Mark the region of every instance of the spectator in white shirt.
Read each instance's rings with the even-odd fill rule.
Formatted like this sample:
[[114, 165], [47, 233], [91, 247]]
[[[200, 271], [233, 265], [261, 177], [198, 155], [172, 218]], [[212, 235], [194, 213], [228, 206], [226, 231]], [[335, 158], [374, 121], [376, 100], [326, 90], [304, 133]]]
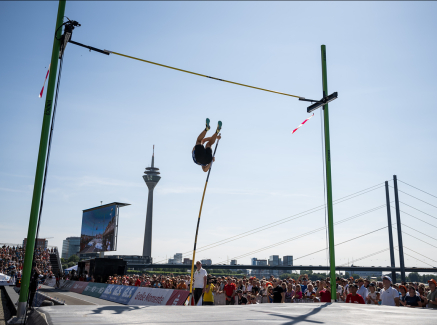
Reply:
[[193, 290], [195, 304], [196, 306], [200, 298], [205, 291], [207, 279], [207, 272], [206, 270], [202, 268], [202, 265], [200, 261], [197, 261], [196, 264], [197, 269], [194, 273], [193, 279], [194, 281], [193, 287], [194, 291]]
[[381, 305], [390, 306], [399, 306], [400, 302], [399, 301], [399, 294], [397, 290], [391, 287], [391, 285], [392, 281], [390, 277], [384, 275], [383, 280], [383, 284], [384, 288], [381, 291], [380, 297], [381, 301]]

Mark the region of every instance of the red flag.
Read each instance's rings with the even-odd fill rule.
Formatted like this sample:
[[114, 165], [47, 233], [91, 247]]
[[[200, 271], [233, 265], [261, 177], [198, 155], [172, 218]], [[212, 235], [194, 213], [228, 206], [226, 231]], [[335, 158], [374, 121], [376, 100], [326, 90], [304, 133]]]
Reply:
[[50, 66], [49, 64], [49, 68], [46, 75], [42, 89], [39, 95], [39, 98], [41, 98], [43, 94], [45, 84], [47, 79], [49, 75], [50, 70]]
[[302, 126], [310, 119], [314, 116], [314, 112], [312, 115], [300, 124], [297, 128], [292, 131], [292, 135], [294, 133]]

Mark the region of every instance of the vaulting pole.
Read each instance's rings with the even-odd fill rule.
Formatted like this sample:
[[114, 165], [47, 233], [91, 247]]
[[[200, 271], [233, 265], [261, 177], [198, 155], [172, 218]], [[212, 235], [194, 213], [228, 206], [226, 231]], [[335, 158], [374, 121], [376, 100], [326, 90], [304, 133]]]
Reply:
[[48, 83], [46, 99], [44, 109], [43, 120], [38, 157], [34, 185], [31, 208], [27, 237], [27, 242], [25, 250], [25, 256], [21, 283], [21, 287], [17, 312], [17, 319], [24, 319], [26, 312], [33, 259], [33, 253], [35, 245], [35, 241], [41, 197], [44, 175], [50, 129], [53, 101], [54, 96], [58, 64], [58, 59], [60, 47], [60, 41], [55, 38], [60, 39], [62, 34], [62, 28], [57, 28], [63, 24], [63, 20], [66, 4], [66, 0], [60, 0], [59, 3], [55, 29], [56, 35], [53, 32], [53, 44], [50, 68], [51, 67]]
[[[199, 214], [197, 224], [195, 239], [194, 244], [191, 273], [190, 284], [190, 294], [188, 298], [189, 300], [193, 299], [193, 281], [194, 269], [195, 257], [197, 241], [198, 233], [203, 205], [206, 190], [210, 174], [212, 167], [213, 161], [211, 161], [211, 165], [208, 171], [206, 182], [205, 184], [201, 202]], [[214, 159], [216, 152], [220, 139], [218, 139], [217, 143], [214, 150], [213, 159]]]
[[[331, 300], [335, 301], [337, 299], [336, 294], [336, 285], [335, 262], [335, 254], [334, 231], [333, 213], [331, 167], [330, 141], [329, 126], [329, 117], [328, 104], [325, 104], [323, 109], [324, 117], [325, 160], [326, 162], [326, 176], [327, 198], [328, 220], [329, 245], [330, 267], [331, 296]], [[323, 97], [327, 96], [328, 92], [327, 79], [326, 48], [326, 46], [322, 44], [321, 49], [322, 73], [323, 93]]]

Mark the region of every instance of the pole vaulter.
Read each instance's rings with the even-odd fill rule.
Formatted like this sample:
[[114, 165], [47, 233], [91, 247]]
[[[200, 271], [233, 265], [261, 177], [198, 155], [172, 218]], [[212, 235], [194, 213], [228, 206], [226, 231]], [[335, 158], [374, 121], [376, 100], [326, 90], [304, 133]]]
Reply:
[[[210, 129], [209, 124], [210, 120], [206, 118], [206, 127], [204, 131], [200, 134], [196, 142], [196, 146], [193, 149], [193, 159], [196, 164], [202, 165], [202, 168], [205, 172], [208, 171], [201, 202], [197, 224], [194, 245], [192, 260], [191, 274], [190, 283], [190, 293], [187, 300], [189, 301], [194, 298], [193, 295], [193, 284], [194, 268], [197, 240], [201, 216], [205, 194], [211, 171], [213, 162], [215, 161], [215, 156], [218, 145], [221, 138], [220, 130], [222, 125], [221, 121], [218, 122], [217, 130], [213, 137], [209, 138], [205, 138], [206, 132]], [[212, 157], [208, 159], [208, 153], [211, 149], [211, 146], [215, 141], [216, 138], [218, 140], [213, 153]], [[204, 158], [208, 160], [211, 159], [209, 163], [206, 161], [202, 161]], [[202, 144], [207, 141], [208, 142], [204, 148]], [[202, 147], [203, 149], [199, 148]]]

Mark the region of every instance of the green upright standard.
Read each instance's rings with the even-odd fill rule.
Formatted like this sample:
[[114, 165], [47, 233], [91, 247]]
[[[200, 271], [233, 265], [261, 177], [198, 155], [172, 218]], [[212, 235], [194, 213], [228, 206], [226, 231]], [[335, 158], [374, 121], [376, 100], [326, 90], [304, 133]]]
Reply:
[[[333, 214], [332, 191], [331, 166], [330, 141], [329, 126], [329, 116], [328, 103], [326, 103], [323, 110], [324, 116], [324, 125], [325, 147], [326, 175], [327, 200], [328, 220], [329, 242], [330, 270], [331, 294], [331, 299], [336, 300], [336, 285], [335, 262], [335, 254], [334, 231]], [[322, 73], [323, 93], [323, 97], [328, 96], [327, 76], [326, 53], [326, 46], [322, 44], [321, 49]]]
[[44, 175], [49, 137], [50, 131], [53, 102], [58, 64], [58, 58], [60, 47], [60, 40], [62, 33], [62, 28], [57, 28], [63, 24], [66, 1], [60, 0], [59, 3], [55, 31], [53, 34], [54, 39], [51, 60], [51, 69], [49, 77], [45, 104], [44, 108], [42, 129], [37, 164], [33, 193], [31, 208], [25, 253], [21, 286], [17, 312], [17, 319], [23, 319], [26, 313], [33, 259], [33, 254], [38, 220]]

